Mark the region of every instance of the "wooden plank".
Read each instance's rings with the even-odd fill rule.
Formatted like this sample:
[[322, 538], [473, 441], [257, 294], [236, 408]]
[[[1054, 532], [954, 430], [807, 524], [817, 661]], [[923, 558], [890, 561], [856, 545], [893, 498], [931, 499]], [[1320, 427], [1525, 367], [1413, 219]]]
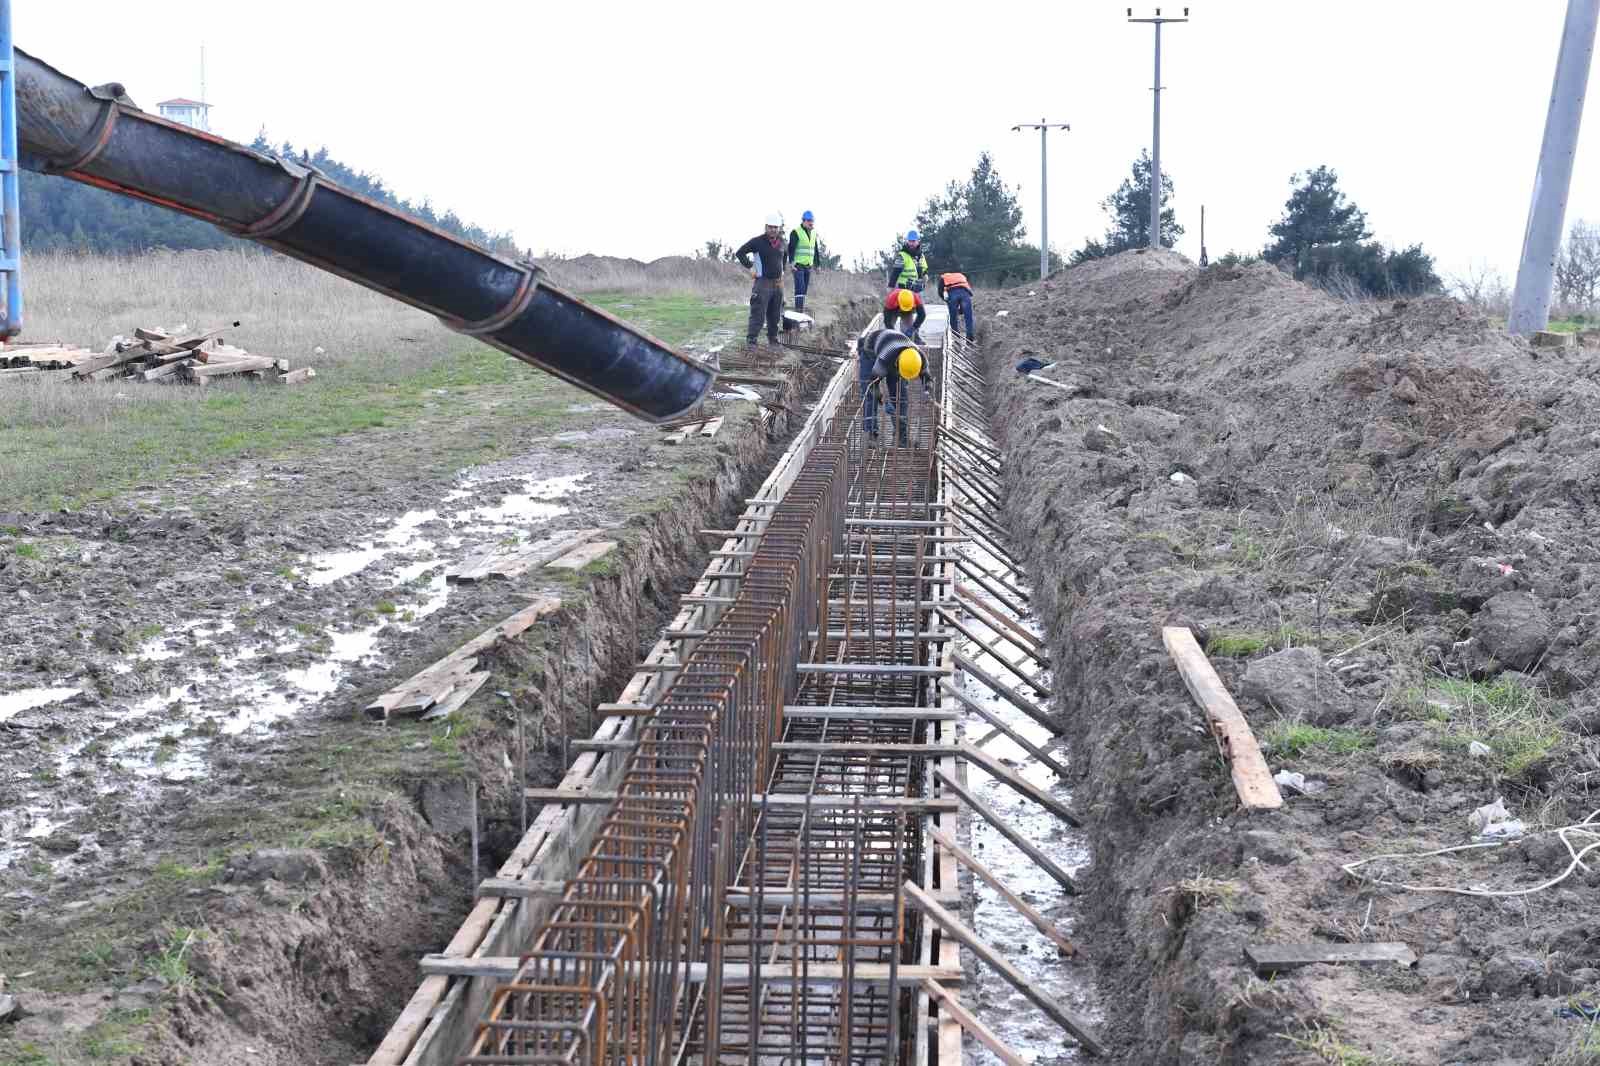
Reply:
[[[723, 984], [740, 986], [750, 984], [753, 970], [763, 985], [790, 986], [803, 984], [837, 985], [845, 982], [845, 966], [840, 963], [810, 962], [805, 974], [791, 961], [752, 966], [744, 962], [725, 962], [721, 968]], [[431, 976], [480, 977], [508, 980], [516, 976], [523, 962], [519, 956], [454, 957], [447, 954], [432, 954], [423, 957], [420, 963], [421, 973]], [[898, 981], [912, 983], [929, 978], [948, 984], [962, 982], [963, 976], [959, 968], [903, 964], [899, 966]], [[891, 966], [886, 963], [855, 963], [852, 983], [887, 985]], [[691, 984], [705, 983], [708, 964], [695, 962], [681, 965], [679, 979]], [[627, 963], [623, 967], [644, 970], [638, 963]]]
[[478, 893], [479, 897], [506, 898], [537, 898], [554, 900], [560, 898], [565, 888], [565, 882], [548, 880], [526, 880], [515, 878], [494, 877], [485, 879], [479, 884]]
[[314, 379], [316, 375], [316, 369], [309, 367], [301, 367], [278, 374], [274, 379], [279, 385], [296, 385]]
[[956, 780], [953, 774], [937, 768], [934, 773], [936, 779], [965, 802], [969, 809], [981, 817], [1020, 850], [1070, 894], [1077, 894], [1077, 888], [1071, 876], [996, 812], [963, 785]]
[[997, 759], [973, 744], [964, 742], [959, 747], [962, 757], [975, 764], [995, 778], [1075, 827], [1082, 827], [1082, 821], [1065, 803], [1029, 782]]
[[1029, 717], [1054, 733], [1059, 734], [1064, 728], [1041, 707], [1021, 695], [976, 665], [972, 660], [957, 652], [952, 656], [955, 666], [995, 691], [996, 695], [1015, 706]]
[[724, 417], [719, 416], [705, 423], [700, 430], [700, 435], [706, 437], [715, 437], [724, 424]]
[[941, 690], [957, 700], [969, 711], [977, 715], [1026, 751], [1033, 757], [1064, 779], [1068, 774], [1067, 768], [983, 705], [960, 691], [948, 682], [941, 682]]
[[1054, 1021], [1070, 1034], [1092, 1055], [1103, 1056], [1107, 1049], [1082, 1021], [1040, 989], [952, 913], [940, 904], [912, 881], [908, 880], [902, 885], [909, 901], [947, 934], [963, 944]]
[[546, 569], [555, 569], [573, 572], [580, 570], [585, 566], [604, 557], [619, 546], [618, 542], [609, 540], [591, 541], [573, 549], [556, 559], [546, 564]]
[[448, 716], [462, 707], [491, 676], [490, 671], [479, 671], [465, 675], [449, 693], [420, 715], [421, 720], [428, 721]]
[[1162, 638], [1191, 695], [1204, 711], [1223, 757], [1229, 766], [1233, 782], [1242, 806], [1251, 810], [1279, 809], [1283, 803], [1281, 794], [1264, 759], [1248, 722], [1217, 675], [1188, 627], [1163, 627]]
[[147, 382], [159, 380], [176, 374], [185, 364], [177, 359], [145, 370], [139, 371], [134, 375], [137, 379]]
[[471, 673], [477, 655], [502, 637], [508, 638], [518, 635], [546, 615], [560, 608], [560, 597], [547, 595], [538, 598], [534, 602], [369, 703], [366, 708], [369, 716], [386, 719], [392, 710], [405, 706], [417, 706], [416, 700], [427, 697], [420, 707], [425, 708], [454, 689], [462, 676]]
[[507, 551], [492, 549], [469, 558], [446, 571], [447, 582], [469, 582], [491, 577], [512, 578], [555, 559], [604, 531], [601, 526], [559, 531], [530, 544]]
[[1402, 942], [1377, 942], [1373, 943], [1336, 943], [1248, 944], [1244, 949], [1245, 956], [1257, 974], [1263, 976], [1315, 964], [1391, 964], [1409, 968], [1417, 963], [1418, 957], [1408, 945]]
[[190, 380], [201, 380], [238, 374], [253, 370], [273, 369], [274, 360], [264, 356], [249, 356], [221, 362], [214, 357], [204, 364], [188, 364], [183, 368], [182, 376]]
[[1002, 1041], [1000, 1037], [969, 1012], [937, 982], [924, 978], [921, 983], [922, 987], [940, 1006], [942, 1010], [950, 1015], [1007, 1066], [1032, 1066]]
[[960, 845], [952, 836], [931, 825], [927, 829], [929, 835], [995, 891], [1054, 944], [1061, 955], [1069, 957], [1077, 955], [1077, 948], [1057, 927], [1033, 907], [1014, 893], [1006, 886], [974, 856]]

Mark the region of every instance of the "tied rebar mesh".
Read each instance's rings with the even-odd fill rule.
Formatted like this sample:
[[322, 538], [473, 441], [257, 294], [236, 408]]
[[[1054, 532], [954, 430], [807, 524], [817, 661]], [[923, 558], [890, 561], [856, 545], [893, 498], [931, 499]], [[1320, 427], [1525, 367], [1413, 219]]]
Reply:
[[[899, 991], [894, 969], [919, 948], [918, 924], [901, 905], [900, 886], [923, 867], [919, 820], [869, 805], [873, 798], [918, 796], [925, 786], [921, 760], [894, 753], [773, 751], [774, 740], [894, 744], [924, 740], [924, 724], [783, 717], [786, 702], [841, 707], [926, 704], [927, 677], [875, 673], [867, 667], [927, 664], [930, 530], [903, 519], [928, 519], [934, 479], [933, 406], [913, 403], [906, 447], [869, 447], [861, 428], [861, 400], [853, 391], [838, 406], [795, 481], [770, 515], [733, 603], [697, 645], [638, 734], [595, 840], [531, 945], [514, 980], [495, 991], [464, 1064], [629, 1066], [901, 1063], [910, 996]], [[865, 669], [796, 673], [799, 662]]]

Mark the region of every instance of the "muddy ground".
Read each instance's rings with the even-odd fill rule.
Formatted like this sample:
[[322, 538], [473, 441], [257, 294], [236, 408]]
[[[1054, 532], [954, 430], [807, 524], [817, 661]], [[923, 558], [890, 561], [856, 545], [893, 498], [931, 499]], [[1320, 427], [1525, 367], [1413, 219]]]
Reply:
[[[364, 1059], [416, 985], [416, 959], [449, 940], [482, 871], [492, 872], [520, 834], [515, 723], [526, 729], [530, 784], [553, 784], [566, 734], [588, 735], [593, 704], [612, 697], [706, 558], [698, 528], [718, 525], [759, 481], [780, 449], [784, 422], [764, 430], [754, 404], [730, 397], [721, 433], [669, 448], [659, 432], [571, 389], [568, 416], [530, 432], [507, 461], [462, 467], [458, 457], [473, 452], [472, 423], [352, 435], [323, 450], [248, 461], [137, 492], [95, 511], [0, 514], [0, 599], [8, 612], [0, 655], [0, 975], [22, 1011], [0, 1027], [0, 1062], [10, 1066], [101, 1061], [159, 1063], [346, 1063]], [[542, 591], [562, 595], [563, 610], [487, 656], [495, 675], [464, 709], [445, 721], [371, 723], [360, 710], [372, 698], [519, 609]], [[571, 576], [543, 572], [465, 585], [445, 582], [446, 567], [477, 552], [579, 527], [608, 527], [621, 549]], [[475, 794], [481, 831], [479, 872], [468, 857]]]
[[[1594, 541], [1600, 506], [1600, 365], [1588, 349], [1535, 350], [1448, 298], [1345, 304], [1261, 266], [1199, 270], [1171, 253], [1129, 253], [1058, 274], [1047, 284], [991, 297], [981, 306], [1012, 529], [1035, 531], [1025, 546], [1074, 758], [1076, 805], [1091, 816], [1092, 865], [1077, 935], [1100, 976], [1106, 1017], [1123, 1061], [1145, 1063], [1583, 1063], [1600, 1061], [1600, 1037], [1580, 1013], [1600, 997], [1600, 850], [1576, 867], [1570, 852], [1600, 841], [1600, 833], [1558, 832], [1600, 809], [1600, 550]], [[1161, 642], [1160, 626], [1190, 625], [1260, 736], [1272, 771], [1298, 774], [1280, 811], [1243, 815], [1224, 765]], [[1401, 941], [1420, 957], [1414, 968], [1317, 965], [1271, 978], [1254, 977], [1241, 954], [1248, 943]], [[1022, 378], [1011, 368], [1031, 354], [1072, 392]], [[1469, 816], [1500, 797], [1507, 811], [1480, 837]], [[1497, 844], [1423, 859], [1393, 857], [1476, 842]]]

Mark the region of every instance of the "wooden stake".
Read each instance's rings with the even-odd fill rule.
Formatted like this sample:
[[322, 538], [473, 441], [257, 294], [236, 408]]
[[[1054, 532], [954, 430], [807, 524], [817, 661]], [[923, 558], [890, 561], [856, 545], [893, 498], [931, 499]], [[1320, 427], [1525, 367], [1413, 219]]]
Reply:
[[959, 747], [962, 756], [1025, 797], [1033, 801], [1075, 827], [1082, 827], [1082, 821], [1072, 810], [1059, 800], [1038, 788], [985, 751], [969, 743], [962, 743]]
[[1058, 734], [1063, 731], [1061, 725], [1052, 718], [1045, 710], [1016, 692], [989, 674], [963, 655], [956, 653], [953, 657], [954, 665], [995, 691], [998, 696], [1007, 701], [1044, 727]]
[[981, 817], [1055, 880], [1069, 894], [1077, 894], [1077, 888], [1072, 878], [1036, 846], [1024, 837], [995, 811], [979, 799], [968, 789], [942, 770], [935, 769], [934, 774], [936, 779], [965, 802], [970, 809]]
[[1034, 984], [948, 910], [943, 907], [913, 882], [908, 880], [902, 885], [906, 894], [922, 913], [951, 937], [962, 943], [1073, 1037], [1092, 1055], [1104, 1055], [1107, 1049], [1089, 1030], [1087, 1026]]
[[1059, 929], [1032, 906], [1012, 892], [974, 856], [960, 845], [953, 837], [930, 825], [927, 830], [932, 838], [948, 850], [964, 865], [999, 894], [1053, 943], [1062, 955], [1070, 957], [1076, 955], [1078, 949]]
[[926, 978], [920, 983], [928, 995], [939, 1004], [941, 1009], [949, 1015], [1008, 1066], [1031, 1066], [1005, 1044], [1000, 1037], [960, 1005], [959, 1001], [935, 981]]
[[1065, 766], [1056, 761], [1051, 755], [1030, 741], [993, 712], [946, 681], [941, 683], [941, 689], [961, 703], [969, 711], [976, 714], [994, 728], [994, 732], [979, 742], [980, 746], [995, 735], [1005, 735], [1025, 750], [1034, 758], [1046, 766], [1059, 776], [1066, 777], [1068, 772]]

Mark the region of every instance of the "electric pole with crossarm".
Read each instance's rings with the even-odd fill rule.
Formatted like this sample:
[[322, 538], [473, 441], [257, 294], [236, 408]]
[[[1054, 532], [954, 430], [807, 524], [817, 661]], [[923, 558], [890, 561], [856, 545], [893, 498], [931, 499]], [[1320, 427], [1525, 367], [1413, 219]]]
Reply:
[[1167, 23], [1180, 23], [1188, 21], [1189, 8], [1183, 7], [1183, 17], [1163, 17], [1158, 6], [1152, 18], [1134, 18], [1132, 8], [1127, 9], [1128, 21], [1134, 23], [1152, 23], [1155, 29], [1154, 48], [1154, 98], [1150, 180], [1150, 196], [1149, 247], [1155, 249], [1160, 247], [1160, 203], [1161, 181], [1160, 149], [1161, 39], [1162, 26]]
[[1070, 125], [1065, 123], [1048, 123], [1042, 117], [1039, 123], [1021, 123], [1012, 127], [1013, 132], [1025, 129], [1039, 129], [1041, 137], [1041, 281], [1048, 277], [1049, 271], [1047, 159], [1046, 136], [1050, 129], [1070, 130]]

